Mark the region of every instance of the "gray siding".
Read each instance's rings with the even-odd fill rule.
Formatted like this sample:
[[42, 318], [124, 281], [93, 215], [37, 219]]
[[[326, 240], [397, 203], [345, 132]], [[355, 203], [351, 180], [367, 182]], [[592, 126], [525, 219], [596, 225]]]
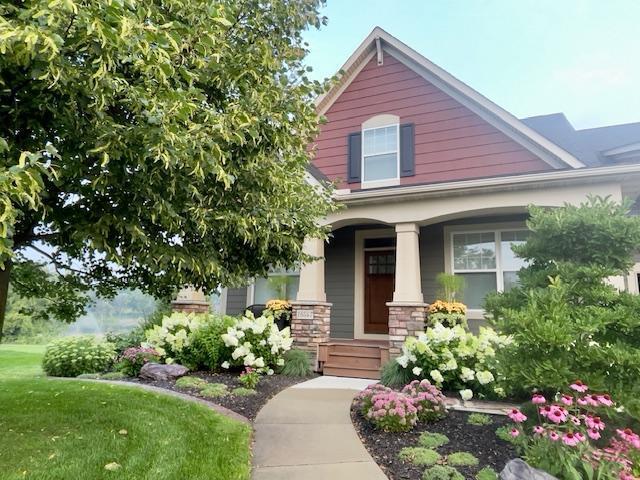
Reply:
[[351, 227], [347, 227], [333, 231], [333, 237], [325, 247], [325, 288], [328, 302], [332, 303], [330, 332], [331, 338], [353, 338], [354, 326], [354, 285], [355, 273], [354, 269], [355, 247], [355, 229]]
[[443, 224], [438, 224], [420, 228], [419, 240], [420, 256], [421, 263], [420, 268], [423, 295], [425, 303], [431, 303], [436, 299], [438, 288], [436, 281], [436, 277], [439, 273], [444, 272], [444, 235]]
[[243, 313], [246, 307], [247, 293], [247, 287], [242, 287], [240, 288], [228, 288], [227, 290], [226, 309], [225, 313], [229, 315], [237, 315]]

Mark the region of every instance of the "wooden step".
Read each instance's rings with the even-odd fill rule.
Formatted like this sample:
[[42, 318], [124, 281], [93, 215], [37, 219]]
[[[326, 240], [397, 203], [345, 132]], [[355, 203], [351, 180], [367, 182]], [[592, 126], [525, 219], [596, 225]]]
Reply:
[[330, 344], [326, 347], [328, 348], [328, 352], [338, 354], [355, 354], [366, 355], [364, 354], [380, 357], [380, 346], [370, 345], [346, 344]]
[[380, 354], [373, 356], [367, 354], [363, 355], [352, 353], [348, 354], [342, 353], [335, 353], [330, 351], [327, 360], [326, 364], [337, 365], [346, 368], [356, 367], [357, 368], [380, 369], [381, 363]]
[[325, 363], [323, 367], [323, 374], [326, 375], [357, 378], [362, 378], [378, 380], [380, 379], [380, 370], [378, 369], [361, 368], [353, 367], [344, 367], [340, 365], [334, 365]]

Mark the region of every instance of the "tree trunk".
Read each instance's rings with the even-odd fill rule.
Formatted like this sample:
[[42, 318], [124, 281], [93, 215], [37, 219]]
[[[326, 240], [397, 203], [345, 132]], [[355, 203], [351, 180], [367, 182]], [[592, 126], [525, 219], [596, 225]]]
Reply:
[[5, 268], [0, 270], [0, 344], [2, 340], [2, 335], [4, 324], [5, 315], [8, 296], [8, 292], [11, 268], [12, 268], [12, 263], [9, 259], [5, 263]]

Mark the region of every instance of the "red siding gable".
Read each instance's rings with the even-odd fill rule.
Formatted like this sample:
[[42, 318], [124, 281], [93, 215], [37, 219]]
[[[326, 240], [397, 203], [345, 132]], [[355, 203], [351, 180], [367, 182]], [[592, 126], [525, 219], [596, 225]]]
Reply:
[[551, 166], [528, 151], [464, 106], [385, 52], [383, 66], [378, 66], [375, 57], [367, 64], [325, 113], [328, 122], [321, 127], [316, 143], [317, 149], [313, 164], [330, 179], [339, 181], [340, 188], [359, 189], [360, 184], [346, 184], [348, 155], [347, 150], [348, 134], [360, 131], [362, 123], [375, 115], [392, 114], [399, 116], [401, 124], [415, 123], [415, 176], [401, 178], [401, 185], [432, 183], [551, 170]]

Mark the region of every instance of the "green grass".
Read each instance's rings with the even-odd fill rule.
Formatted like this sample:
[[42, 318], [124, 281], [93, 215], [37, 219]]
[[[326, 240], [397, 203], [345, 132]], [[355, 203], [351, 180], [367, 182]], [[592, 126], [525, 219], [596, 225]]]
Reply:
[[[0, 470], [3, 480], [32, 479], [45, 480], [82, 478], [88, 480], [104, 478], [122, 480], [148, 478], [167, 480], [180, 478], [199, 479], [249, 479], [250, 457], [249, 451], [250, 427], [215, 413], [203, 406], [171, 397], [126, 386], [79, 381], [37, 378], [43, 347], [0, 345]], [[110, 471], [104, 466], [115, 463], [120, 466]]]

